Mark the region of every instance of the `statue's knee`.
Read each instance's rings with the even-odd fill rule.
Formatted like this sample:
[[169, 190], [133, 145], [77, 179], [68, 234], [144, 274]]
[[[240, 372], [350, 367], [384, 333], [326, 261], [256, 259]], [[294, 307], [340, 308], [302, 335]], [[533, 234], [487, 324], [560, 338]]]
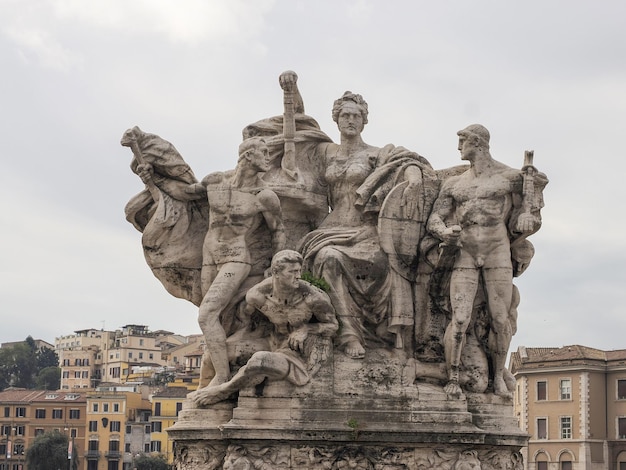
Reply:
[[320, 250], [316, 256], [315, 261], [315, 265], [322, 270], [326, 272], [339, 273], [341, 270], [341, 264], [339, 261], [338, 254], [337, 250], [331, 247], [325, 247]]
[[251, 372], [261, 371], [267, 368], [271, 360], [272, 353], [265, 351], [258, 351], [253, 354], [246, 364], [247, 369]]

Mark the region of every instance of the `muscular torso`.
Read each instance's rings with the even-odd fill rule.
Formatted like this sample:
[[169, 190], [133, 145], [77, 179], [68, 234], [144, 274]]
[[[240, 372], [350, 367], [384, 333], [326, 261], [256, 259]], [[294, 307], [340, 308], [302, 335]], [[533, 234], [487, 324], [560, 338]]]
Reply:
[[[473, 265], [492, 267], [508, 267], [510, 263], [510, 248], [507, 224], [512, 208], [512, 195], [515, 190], [519, 173], [511, 168], [478, 177], [470, 171], [450, 180], [443, 189], [443, 195], [448, 198], [454, 209], [454, 222], [462, 227], [460, 239], [462, 251], [471, 256]], [[463, 253], [458, 261], [463, 264]]]
[[259, 199], [259, 189], [244, 190], [230, 187], [226, 184], [215, 184], [207, 186], [207, 195], [209, 203], [209, 227], [204, 244], [204, 263], [220, 265], [229, 262], [237, 262], [250, 263], [250, 255], [247, 245], [246, 236], [256, 230], [262, 224], [264, 207]]

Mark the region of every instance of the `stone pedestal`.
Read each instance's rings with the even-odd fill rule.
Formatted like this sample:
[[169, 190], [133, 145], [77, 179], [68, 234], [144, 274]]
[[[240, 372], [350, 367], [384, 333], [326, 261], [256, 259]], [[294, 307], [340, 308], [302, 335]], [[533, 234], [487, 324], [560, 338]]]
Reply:
[[284, 382], [275, 382], [241, 391], [236, 401], [223, 402], [205, 409], [195, 409], [186, 403], [177, 423], [167, 431], [175, 443], [176, 468], [180, 470], [213, 469], [385, 469], [522, 469], [521, 449], [528, 437], [520, 431], [513, 415], [512, 402], [490, 394], [469, 394], [459, 399], [448, 396], [438, 384], [421, 383], [405, 386], [399, 382], [405, 358], [402, 354], [381, 349], [368, 352], [364, 360], [352, 360], [339, 352], [318, 374], [312, 384], [302, 387], [296, 387]]

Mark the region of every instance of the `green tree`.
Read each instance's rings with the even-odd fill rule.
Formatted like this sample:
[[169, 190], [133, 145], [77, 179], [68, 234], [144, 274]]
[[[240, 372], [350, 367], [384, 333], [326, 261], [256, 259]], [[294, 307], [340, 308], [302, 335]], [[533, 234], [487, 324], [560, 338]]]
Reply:
[[40, 370], [50, 367], [58, 367], [59, 363], [59, 359], [57, 353], [53, 350], [46, 347], [41, 347], [36, 353], [37, 368]]
[[61, 369], [56, 366], [51, 366], [40, 370], [35, 380], [35, 388], [41, 390], [58, 390], [60, 387]]
[[0, 369], [2, 377], [0, 381], [5, 383], [4, 388], [9, 385], [17, 387], [29, 388], [33, 388], [37, 370], [35, 352], [27, 342], [23, 342], [0, 350]]
[[55, 352], [47, 348], [38, 349], [32, 336], [28, 336], [24, 342], [16, 344], [12, 346], [0, 349], [0, 390], [4, 389], [10, 386], [19, 387], [28, 389], [39, 388], [57, 389], [60, 385], [60, 369], [58, 372], [59, 376], [58, 380], [53, 380], [54, 373], [46, 369], [53, 367], [58, 368], [58, 356]]
[[134, 463], [137, 470], [169, 470], [171, 467], [167, 463], [166, 458], [161, 454], [156, 456], [146, 455], [144, 454], [139, 457], [135, 459]]
[[[35, 439], [26, 451], [26, 465], [29, 470], [55, 470], [68, 468], [68, 437], [58, 431], [53, 431], [42, 434]], [[73, 449], [72, 470], [78, 470], [78, 454], [74, 445]]]

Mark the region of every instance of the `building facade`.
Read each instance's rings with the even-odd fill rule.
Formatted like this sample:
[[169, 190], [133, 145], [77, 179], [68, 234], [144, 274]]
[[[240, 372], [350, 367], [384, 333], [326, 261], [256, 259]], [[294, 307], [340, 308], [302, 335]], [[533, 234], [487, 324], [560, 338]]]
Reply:
[[[46, 432], [57, 431], [65, 434], [72, 440], [79, 456], [84, 450], [86, 431], [85, 421], [86, 411], [86, 397], [84, 393], [57, 391], [50, 391], [15, 389], [7, 389], [0, 393], [0, 470], [26, 470], [24, 463], [26, 452], [29, 446], [37, 436]], [[82, 458], [79, 457], [79, 468], [82, 468]]]
[[528, 447], [525, 452], [525, 464], [527, 470], [626, 470], [626, 350], [605, 351], [578, 345], [557, 348], [532, 348], [520, 347], [511, 355], [510, 369], [517, 380], [514, 401], [515, 411], [521, 429], [529, 434], [530, 438]]

